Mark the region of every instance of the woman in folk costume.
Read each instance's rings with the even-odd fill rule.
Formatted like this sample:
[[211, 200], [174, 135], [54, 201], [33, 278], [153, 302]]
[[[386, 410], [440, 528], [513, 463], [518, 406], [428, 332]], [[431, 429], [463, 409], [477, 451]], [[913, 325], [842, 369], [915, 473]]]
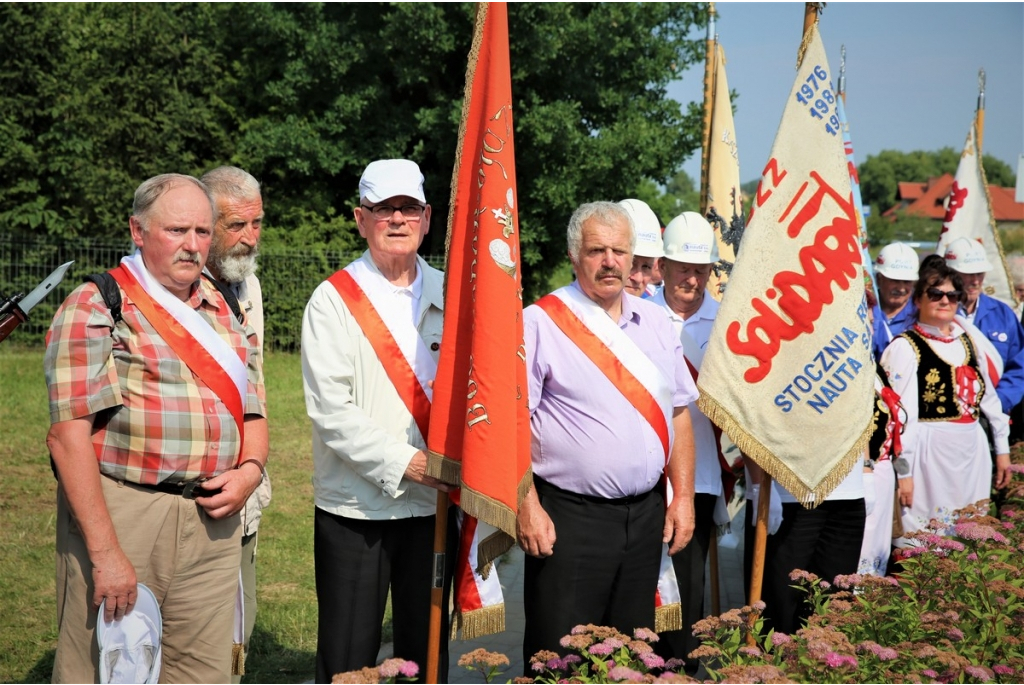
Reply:
[[[902, 451], [901, 435], [906, 421], [906, 413], [901, 404], [900, 399], [889, 383], [888, 378], [880, 363], [876, 360], [874, 404], [872, 431], [864, 466], [871, 469], [872, 475], [864, 477], [866, 501], [870, 498], [868, 491], [873, 491], [873, 506], [867, 507], [867, 512], [858, 573], [885, 576], [892, 547], [896, 490], [896, 470], [906, 470], [906, 462], [899, 458]], [[869, 289], [866, 294], [870, 319], [874, 306], [874, 294]]]
[[[912, 300], [919, 309], [917, 322], [892, 342], [882, 355], [882, 364], [907, 413], [907, 425], [901, 440], [908, 473], [898, 475], [903, 528], [906, 535], [926, 527], [933, 518], [950, 525], [954, 511], [989, 497], [993, 483], [992, 466], [986, 435], [978, 420], [983, 412], [991, 425], [996, 451], [996, 488], [1005, 487], [1009, 481], [1008, 420], [995, 393], [988, 357], [991, 353], [974, 338], [954, 316], [963, 291], [962, 277], [939, 259], [927, 259], [922, 265]], [[911, 544], [903, 537], [896, 544]]]

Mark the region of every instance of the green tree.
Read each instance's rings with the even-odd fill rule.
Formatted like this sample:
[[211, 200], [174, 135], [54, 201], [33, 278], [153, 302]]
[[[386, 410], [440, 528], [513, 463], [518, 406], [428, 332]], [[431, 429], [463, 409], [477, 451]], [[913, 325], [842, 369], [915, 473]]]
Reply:
[[[372, 159], [403, 156], [417, 160], [423, 170], [435, 217], [425, 252], [442, 253], [457, 132], [474, 11], [472, 3], [13, 4], [0, 5], [0, 221], [5, 228], [67, 236], [121, 236], [135, 185], [147, 176], [169, 170], [197, 174], [226, 162], [246, 168], [263, 182], [268, 212], [266, 242], [272, 245], [348, 248], [358, 243], [351, 215], [361, 169]], [[564, 229], [570, 212], [582, 201], [636, 196], [647, 183], [667, 183], [681, 162], [699, 146], [700, 116], [694, 103], [685, 109], [666, 96], [667, 83], [702, 57], [703, 41], [687, 37], [706, 22], [707, 4], [530, 3], [509, 5], [521, 239], [528, 291], [539, 291], [564, 254]]]
[[636, 197], [646, 202], [652, 209], [664, 226], [674, 218], [685, 211], [700, 211], [700, 194], [696, 182], [684, 171], [680, 170], [668, 182], [663, 190], [652, 181], [645, 181], [638, 190]]

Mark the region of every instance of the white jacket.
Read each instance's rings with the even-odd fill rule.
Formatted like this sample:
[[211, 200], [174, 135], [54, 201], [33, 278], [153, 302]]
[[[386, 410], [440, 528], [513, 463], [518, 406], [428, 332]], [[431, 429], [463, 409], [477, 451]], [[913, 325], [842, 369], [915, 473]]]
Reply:
[[[425, 448], [425, 440], [363, 332], [333, 285], [324, 281], [313, 293], [304, 311], [301, 346], [302, 369], [307, 412], [313, 422], [314, 504], [327, 512], [350, 518], [384, 520], [434, 515], [437, 490], [402, 479], [404, 473], [415, 452]], [[443, 328], [443, 274], [417, 257], [418, 268], [423, 271], [423, 286], [416, 320], [419, 333], [436, 361]], [[366, 251], [362, 257], [374, 273], [381, 275]]]

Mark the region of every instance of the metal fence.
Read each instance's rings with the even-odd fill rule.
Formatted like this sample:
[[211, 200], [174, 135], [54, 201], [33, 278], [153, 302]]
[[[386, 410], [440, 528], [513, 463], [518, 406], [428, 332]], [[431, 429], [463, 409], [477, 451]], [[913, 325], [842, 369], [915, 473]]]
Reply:
[[[61, 284], [32, 311], [29, 318], [14, 331], [5, 344], [42, 345], [54, 313], [66, 296], [90, 274], [105, 271], [117, 265], [121, 258], [135, 250], [130, 241], [116, 241], [81, 238], [68, 240], [46, 236], [26, 236], [0, 232], [0, 296], [10, 297], [17, 293], [28, 293], [58, 266], [68, 261], [75, 261]], [[288, 248], [261, 248], [258, 271], [264, 298], [266, 347], [279, 350], [298, 350], [300, 341], [302, 312], [312, 292], [321, 281], [359, 256], [360, 252], [322, 251]], [[443, 268], [443, 257], [427, 256], [426, 261], [437, 268]]]

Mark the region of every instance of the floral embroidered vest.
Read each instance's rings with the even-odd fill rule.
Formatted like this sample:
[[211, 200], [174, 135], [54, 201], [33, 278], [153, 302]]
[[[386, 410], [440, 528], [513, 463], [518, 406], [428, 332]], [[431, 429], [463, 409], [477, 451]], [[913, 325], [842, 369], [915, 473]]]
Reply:
[[[918, 362], [917, 375], [918, 379], [919, 407], [919, 421], [956, 421], [962, 419], [957, 399], [956, 368], [938, 356], [924, 337], [911, 327], [901, 334], [911, 345], [915, 352]], [[970, 416], [974, 419], [978, 418], [981, 399], [985, 391], [985, 384], [979, 368], [977, 354], [968, 334], [964, 333], [958, 337], [967, 354], [963, 366], [974, 368], [980, 388], [968, 409]]]
[[[869, 442], [869, 456], [872, 461], [891, 457], [892, 447], [892, 440], [887, 441], [891, 427], [892, 418], [890, 408], [877, 392], [873, 395], [875, 403], [872, 421], [872, 430]], [[891, 388], [887, 375], [876, 360], [876, 374], [886, 388]], [[886, 453], [882, 452], [884, 447]]]

